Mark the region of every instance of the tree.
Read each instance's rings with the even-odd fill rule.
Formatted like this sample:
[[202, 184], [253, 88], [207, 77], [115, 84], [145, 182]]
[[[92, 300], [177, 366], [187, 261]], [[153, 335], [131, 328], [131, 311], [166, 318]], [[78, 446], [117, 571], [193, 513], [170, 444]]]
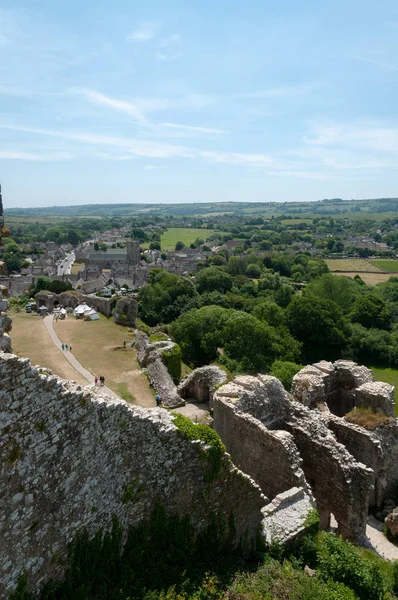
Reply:
[[306, 287], [304, 292], [305, 296], [309, 296], [326, 300], [331, 300], [337, 304], [342, 309], [343, 313], [348, 313], [351, 309], [355, 301], [362, 292], [361, 288], [357, 282], [348, 277], [341, 276], [337, 277], [330, 273], [329, 274], [325, 274], [309, 283]]
[[280, 360], [276, 360], [272, 365], [269, 374], [275, 377], [280, 380], [286, 390], [290, 392], [294, 375], [300, 371], [303, 366], [296, 363]]
[[98, 242], [94, 242], [94, 251], [97, 251], [95, 252], [99, 251], [99, 246]]
[[139, 294], [140, 306], [140, 315], [144, 322], [151, 326], [161, 323], [168, 323], [174, 320], [183, 312], [192, 308], [196, 305], [195, 300], [198, 294], [194, 285], [190, 280], [167, 272], [161, 269], [153, 269], [150, 273], [148, 285], [142, 287]]
[[232, 277], [222, 269], [217, 267], [209, 267], [211, 268], [204, 269], [199, 272], [196, 277], [196, 286], [200, 294], [206, 292], [217, 291], [224, 293], [231, 290], [233, 283]]
[[380, 298], [372, 294], [369, 294], [358, 297], [353, 306], [351, 316], [352, 322], [360, 324], [367, 328], [389, 329], [391, 324], [391, 316], [383, 300]]
[[181, 315], [170, 327], [171, 334], [181, 348], [183, 357], [187, 360], [205, 364], [215, 359], [217, 355], [217, 348], [222, 344], [222, 328], [228, 317], [229, 311], [217, 306], [206, 306], [199, 309], [195, 309]]
[[284, 310], [280, 306], [270, 299], [267, 299], [256, 305], [253, 311], [253, 315], [259, 320], [267, 323], [272, 326], [278, 327], [284, 325], [286, 320]]
[[161, 250], [161, 246], [159, 242], [151, 242], [149, 245], [149, 249], [152, 250]]
[[341, 352], [347, 345], [349, 334], [348, 325], [339, 308], [334, 302], [318, 298], [299, 296], [295, 296], [287, 308], [287, 322], [292, 335], [303, 344], [303, 355], [305, 362], [312, 363], [323, 359], [328, 360], [335, 360], [341, 356]]
[[176, 245], [175, 246], [175, 251], [177, 251], [182, 250], [185, 246], [184, 242], [181, 241], [177, 241]]
[[248, 264], [246, 268], [246, 276], [250, 278], [253, 278], [258, 279], [261, 275], [262, 271], [261, 267], [257, 264], [252, 263], [254, 264]]

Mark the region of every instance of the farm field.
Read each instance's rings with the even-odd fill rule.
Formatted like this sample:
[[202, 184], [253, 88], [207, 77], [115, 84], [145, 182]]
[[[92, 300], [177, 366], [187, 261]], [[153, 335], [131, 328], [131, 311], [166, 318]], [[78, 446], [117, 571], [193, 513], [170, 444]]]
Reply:
[[351, 272], [359, 273], [363, 272], [374, 273], [381, 273], [384, 271], [376, 265], [365, 259], [358, 258], [348, 259], [325, 259], [325, 261], [332, 272]]
[[162, 234], [161, 239], [161, 246], [162, 250], [174, 250], [177, 242], [181, 241], [187, 246], [194, 242], [196, 238], [200, 237], [206, 240], [212, 233], [218, 233], [223, 234], [223, 232], [215, 232], [212, 230], [204, 229], [182, 228], [169, 228], [166, 232]]
[[390, 260], [386, 259], [388, 260], [372, 260], [371, 263], [384, 270], [385, 272], [390, 273], [398, 273], [398, 260]]
[[348, 277], [353, 278], [358, 275], [366, 284], [370, 285], [374, 285], [388, 281], [392, 275], [387, 273], [382, 272], [372, 273], [367, 273], [355, 271], [356, 272], [334, 272], [333, 274], [336, 276], [344, 276]]
[[369, 367], [372, 371], [376, 380], [388, 383], [395, 386], [395, 413], [398, 417], [398, 370], [389, 368], [385, 368]]
[[296, 225], [300, 223], [310, 224], [312, 223], [312, 219], [308, 218], [301, 218], [297, 217], [299, 218], [283, 219], [281, 222], [282, 224], [287, 225]]

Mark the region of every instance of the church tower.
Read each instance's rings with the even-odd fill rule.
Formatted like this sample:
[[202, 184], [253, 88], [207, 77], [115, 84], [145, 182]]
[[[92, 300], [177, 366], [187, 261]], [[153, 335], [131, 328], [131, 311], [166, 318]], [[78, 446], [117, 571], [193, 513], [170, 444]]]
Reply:
[[134, 240], [128, 239], [127, 242], [127, 262], [129, 266], [136, 266], [139, 264], [140, 258], [140, 249], [139, 242], [138, 240]]

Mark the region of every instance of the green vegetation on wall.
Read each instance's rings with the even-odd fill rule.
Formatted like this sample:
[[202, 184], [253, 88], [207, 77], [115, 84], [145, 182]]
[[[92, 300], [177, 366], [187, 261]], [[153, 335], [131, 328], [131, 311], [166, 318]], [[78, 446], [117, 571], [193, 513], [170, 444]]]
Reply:
[[170, 349], [164, 350], [162, 354], [163, 360], [168, 370], [168, 371], [174, 382], [179, 382], [181, 375], [181, 350], [180, 345], [176, 344]]

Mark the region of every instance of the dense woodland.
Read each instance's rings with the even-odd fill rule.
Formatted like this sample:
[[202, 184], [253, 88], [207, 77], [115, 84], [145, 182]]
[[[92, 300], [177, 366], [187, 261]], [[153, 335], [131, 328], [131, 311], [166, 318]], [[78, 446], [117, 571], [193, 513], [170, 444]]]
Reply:
[[[150, 326], [161, 325], [181, 347], [183, 358], [186, 362], [201, 365], [216, 361], [235, 373], [270, 372], [280, 377], [289, 386], [284, 373], [289, 373], [289, 378], [304, 364], [324, 359], [333, 361], [342, 356], [364, 364], [398, 367], [398, 278], [392, 277], [388, 282], [372, 286], [365, 285], [360, 278], [336, 277], [329, 272], [325, 261], [311, 259], [304, 254], [290, 255], [272, 253], [261, 257], [254, 255], [230, 258], [220, 265], [211, 264], [201, 269], [194, 281], [154, 269], [150, 274], [150, 283], [140, 290], [140, 314], [143, 321]], [[309, 282], [306, 286], [297, 288], [294, 279], [298, 269]], [[259, 274], [257, 280], [250, 277], [255, 272]]]

